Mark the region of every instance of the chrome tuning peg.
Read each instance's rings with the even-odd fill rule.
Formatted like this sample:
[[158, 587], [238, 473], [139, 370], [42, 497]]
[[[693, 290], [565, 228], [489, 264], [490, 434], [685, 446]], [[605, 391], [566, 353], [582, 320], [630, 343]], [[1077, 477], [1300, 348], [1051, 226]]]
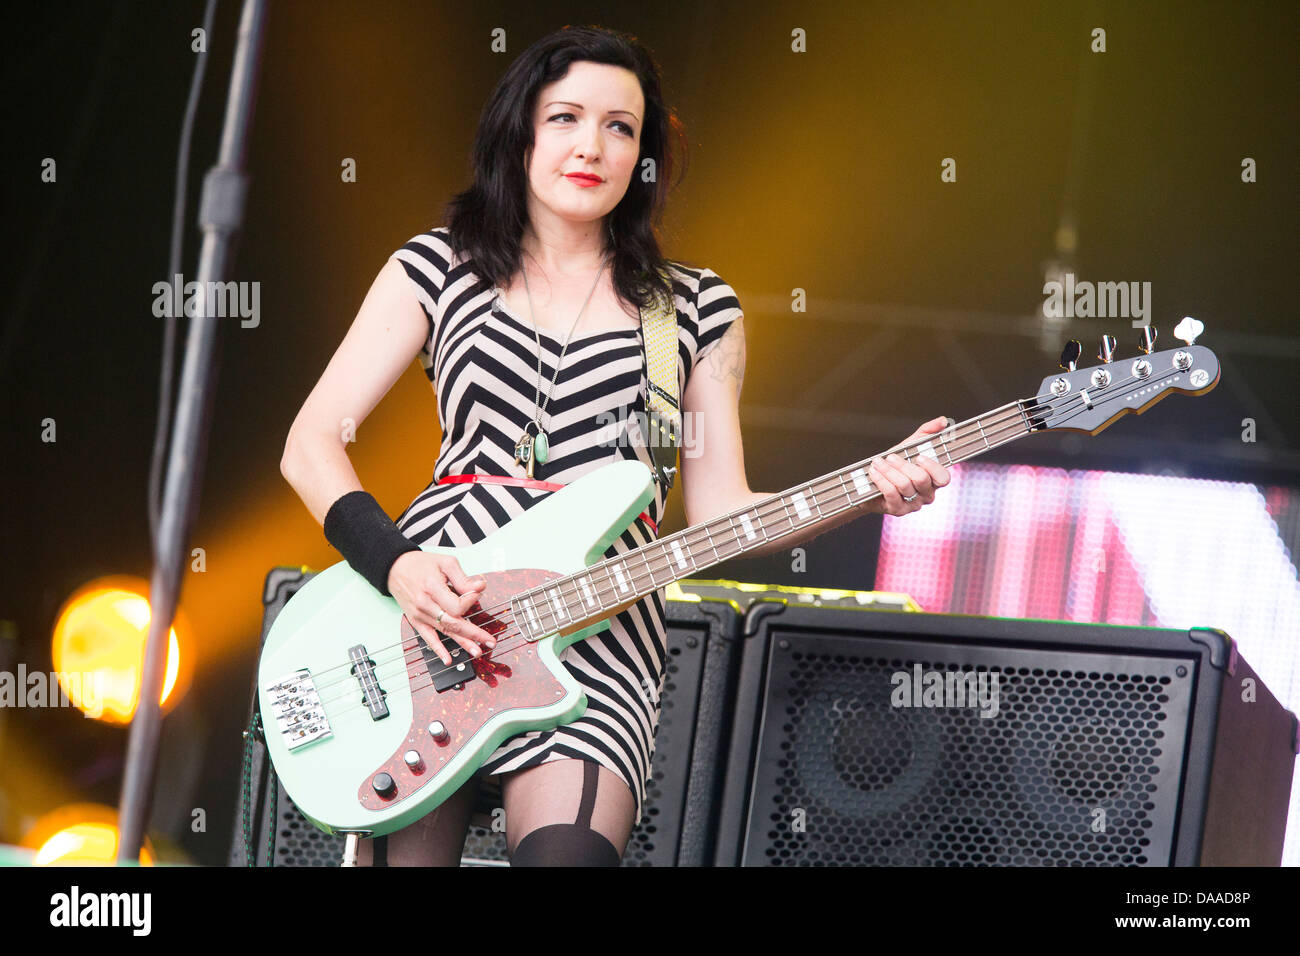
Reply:
[[1139, 344], [1139, 349], [1144, 353], [1149, 355], [1154, 349], [1157, 336], [1157, 330], [1153, 327], [1148, 325], [1142, 328]]
[[1063, 350], [1060, 361], [1060, 367], [1064, 368], [1071, 372], [1075, 371], [1077, 363], [1081, 355], [1082, 350], [1081, 345], [1077, 340], [1069, 340]]
[[1173, 333], [1175, 337], [1184, 342], [1189, 346], [1193, 345], [1197, 337], [1201, 335], [1204, 330], [1204, 324], [1190, 316], [1185, 316], [1176, 327]]
[[1100, 347], [1098, 357], [1103, 363], [1108, 364], [1112, 363], [1114, 350], [1116, 343], [1115, 337], [1108, 334], [1103, 334], [1101, 338]]

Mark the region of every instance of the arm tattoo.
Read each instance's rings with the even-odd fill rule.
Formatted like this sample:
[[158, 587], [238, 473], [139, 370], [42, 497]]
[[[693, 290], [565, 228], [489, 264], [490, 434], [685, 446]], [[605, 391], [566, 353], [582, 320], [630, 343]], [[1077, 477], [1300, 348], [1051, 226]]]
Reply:
[[717, 381], [735, 380], [737, 391], [741, 390], [746, 360], [746, 345], [742, 324], [743, 316], [734, 321], [722, 338], [706, 354], [710, 373]]

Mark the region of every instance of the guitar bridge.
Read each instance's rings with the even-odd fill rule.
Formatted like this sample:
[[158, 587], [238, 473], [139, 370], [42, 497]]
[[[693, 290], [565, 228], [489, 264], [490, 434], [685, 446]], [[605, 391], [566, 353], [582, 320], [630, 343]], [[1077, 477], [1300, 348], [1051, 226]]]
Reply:
[[332, 735], [327, 718], [312, 677], [307, 669], [301, 669], [267, 686], [271, 712], [281, 736], [288, 750], [292, 751], [312, 742]]

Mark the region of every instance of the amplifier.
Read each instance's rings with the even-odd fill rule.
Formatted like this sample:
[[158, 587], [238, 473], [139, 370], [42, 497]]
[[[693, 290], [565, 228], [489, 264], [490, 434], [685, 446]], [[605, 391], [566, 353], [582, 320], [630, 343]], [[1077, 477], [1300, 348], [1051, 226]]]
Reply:
[[886, 614], [763, 601], [749, 607], [715, 861], [720, 865], [1031, 866], [1277, 865], [1280, 861], [1297, 740], [1296, 716], [1281, 706], [1222, 632], [1208, 629], [1177, 630], [917, 613]]

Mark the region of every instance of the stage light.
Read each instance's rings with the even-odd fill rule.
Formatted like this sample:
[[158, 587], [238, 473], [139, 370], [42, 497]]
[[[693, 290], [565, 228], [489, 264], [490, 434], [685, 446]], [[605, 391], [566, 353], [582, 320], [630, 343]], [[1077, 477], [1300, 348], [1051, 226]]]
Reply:
[[[35, 850], [34, 865], [77, 865], [112, 864], [116, 859], [119, 838], [116, 810], [97, 804], [74, 804], [54, 811], [40, 818], [23, 839], [22, 846]], [[156, 857], [151, 841], [146, 837], [140, 855], [141, 865], [153, 865]]]
[[[139, 578], [118, 576], [92, 581], [72, 595], [61, 609], [54, 628], [52, 643], [52, 659], [58, 682], [72, 704], [90, 716], [112, 723], [127, 724], [135, 712], [145, 643], [151, 616], [147, 583]], [[165, 679], [161, 700], [164, 710], [171, 710], [188, 689], [192, 668], [188, 625], [179, 612], [170, 632]]]

